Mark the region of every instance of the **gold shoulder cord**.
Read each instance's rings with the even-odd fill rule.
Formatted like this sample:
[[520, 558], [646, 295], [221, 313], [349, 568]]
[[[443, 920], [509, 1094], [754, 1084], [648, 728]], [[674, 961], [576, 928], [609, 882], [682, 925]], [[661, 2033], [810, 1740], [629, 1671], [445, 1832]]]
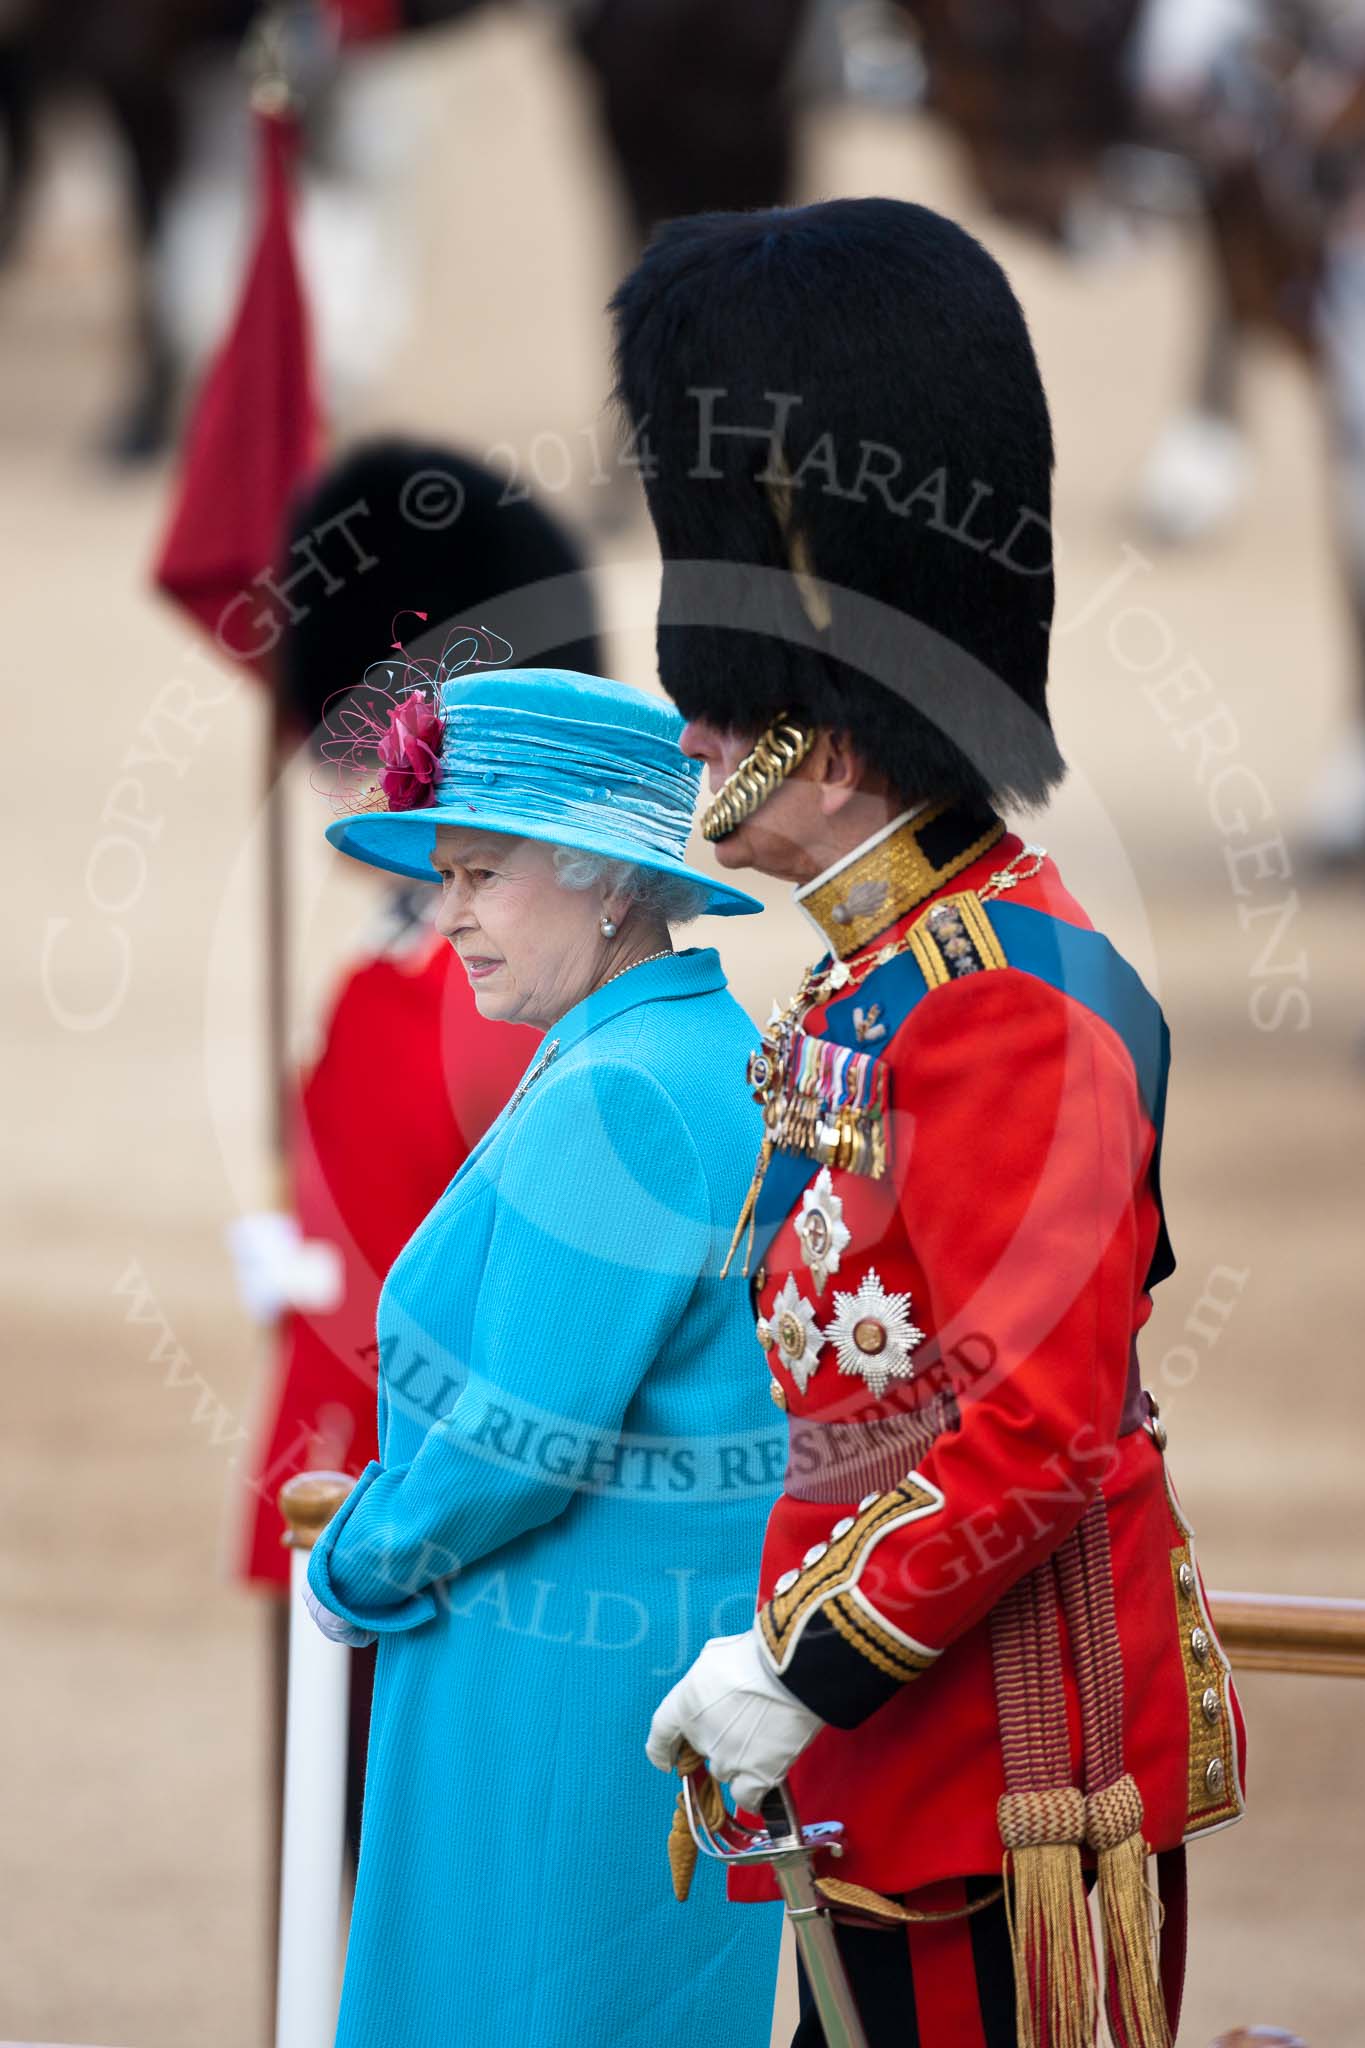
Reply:
[[[905, 934], [860, 959], [837, 960], [826, 967], [809, 970], [797, 993], [783, 1010], [775, 1007], [759, 1049], [749, 1060], [749, 1079], [756, 1100], [764, 1113], [765, 1131], [752, 1180], [720, 1274], [726, 1277], [747, 1228], [748, 1237], [742, 1274], [748, 1278], [757, 1204], [774, 1148], [771, 1134], [782, 1079], [784, 1042], [810, 1008], [824, 1005], [833, 997], [852, 993], [875, 971], [902, 954], [919, 948], [914, 924]], [[1047, 856], [1044, 847], [1028, 844], [1004, 868], [994, 872], [976, 896], [980, 903], [1002, 894], [1038, 873]]]

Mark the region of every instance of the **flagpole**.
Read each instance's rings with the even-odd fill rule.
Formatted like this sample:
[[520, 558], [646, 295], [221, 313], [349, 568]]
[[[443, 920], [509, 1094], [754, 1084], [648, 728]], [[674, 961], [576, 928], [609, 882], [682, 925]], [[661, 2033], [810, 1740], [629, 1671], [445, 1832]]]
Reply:
[[[276, 659], [269, 669], [270, 708], [263, 745], [264, 878], [263, 925], [265, 945], [266, 1124], [272, 1207], [286, 1211], [290, 1203], [288, 1148], [290, 1062], [289, 993], [289, 877], [288, 804], [285, 774], [292, 749], [281, 665]], [[247, 54], [252, 71], [250, 102], [258, 123], [294, 124], [298, 100], [286, 67], [283, 36], [269, 13], [260, 22]]]
[[289, 1209], [291, 1196], [288, 1151], [290, 1103], [289, 862], [289, 809], [286, 774], [293, 746], [281, 676], [276, 669], [270, 680], [270, 705], [263, 746], [264, 869], [263, 874], [263, 924], [265, 948], [265, 1025], [268, 1153], [272, 1180], [271, 1206], [281, 1210]]
[[[266, 1118], [271, 1208], [287, 1213], [291, 1205], [288, 1145], [290, 1108], [289, 853], [289, 806], [285, 773], [291, 749], [281, 664], [273, 661], [268, 675], [269, 705], [262, 746], [262, 804], [264, 823], [263, 897]], [[286, 1715], [296, 1716], [294, 1630], [301, 1599], [297, 1573], [291, 1567], [289, 1632], [283, 1643], [272, 1633], [273, 1655], [283, 1658], [285, 1673], [283, 1708], [272, 1715], [270, 1854], [266, 1925], [267, 1958], [266, 1987], [271, 2039], [277, 2038], [282, 1948], [282, 1887], [287, 1787]], [[271, 1325], [270, 1341], [280, 1342], [280, 1325]]]
[[[289, 1154], [291, 1105], [290, 862], [287, 770], [293, 748], [283, 669], [277, 650], [264, 667], [269, 699], [261, 756], [263, 826], [262, 917], [264, 964], [265, 1134], [270, 1208], [287, 1213], [293, 1205]], [[283, 1693], [272, 1686], [270, 1851], [266, 1935], [267, 2040], [277, 2043], [289, 2039], [290, 2025], [282, 2032], [281, 2000], [292, 2013], [296, 1998], [288, 1989], [296, 1974], [286, 1957], [285, 1860], [290, 1831], [286, 1821], [291, 1763], [297, 1780], [301, 1745], [308, 1740], [304, 1714], [317, 1706], [300, 1679], [309, 1645], [300, 1643], [301, 1569], [306, 1569], [306, 1548], [291, 1560], [286, 1633], [271, 1632], [271, 1653], [283, 1662]], [[250, 101], [264, 157], [280, 145], [280, 131], [295, 126], [300, 102], [286, 63], [284, 35], [272, 10], [259, 19], [243, 53], [251, 78]], [[297, 1821], [294, 1830], [294, 1862], [307, 1852]], [[344, 1829], [344, 1779], [334, 1820]], [[279, 1343], [278, 1322], [270, 1334]]]

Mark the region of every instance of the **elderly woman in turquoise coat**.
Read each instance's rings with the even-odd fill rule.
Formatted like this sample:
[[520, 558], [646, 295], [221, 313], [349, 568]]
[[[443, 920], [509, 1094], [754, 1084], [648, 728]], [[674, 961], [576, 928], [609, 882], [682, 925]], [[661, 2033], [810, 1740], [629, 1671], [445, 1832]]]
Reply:
[[[391, 1268], [378, 1305], [380, 1450], [312, 1552], [308, 1596], [317, 1622], [340, 1641], [379, 1643], [362, 1839], [337, 2038], [339, 2048], [639, 2048], [723, 2038], [735, 2048], [768, 2048], [779, 1929], [725, 1904], [719, 1873], [703, 1869], [685, 1905], [673, 1898], [665, 1850], [670, 1808], [641, 1746], [655, 1700], [710, 1635], [746, 1627], [753, 1612], [752, 1560], [782, 1462], [744, 1284], [720, 1273], [755, 1151], [757, 1110], [736, 1081], [753, 1034], [711, 949], [673, 950], [669, 922], [759, 909], [756, 901], [684, 863], [698, 770], [678, 750], [676, 714], [625, 685], [561, 672], [507, 669], [460, 677], [399, 698], [383, 741], [381, 789], [327, 835], [351, 856], [440, 885], [439, 928], [458, 952], [484, 1015], [536, 1026], [544, 1034], [518, 1090]], [[360, 1115], [383, 1143], [383, 1078]]]

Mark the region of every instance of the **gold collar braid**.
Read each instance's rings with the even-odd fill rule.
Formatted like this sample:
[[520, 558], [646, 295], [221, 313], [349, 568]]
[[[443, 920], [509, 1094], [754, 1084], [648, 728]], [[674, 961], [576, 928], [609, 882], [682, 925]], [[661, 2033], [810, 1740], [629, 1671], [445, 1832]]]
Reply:
[[702, 815], [699, 828], [704, 839], [711, 843], [726, 837], [754, 813], [808, 755], [816, 740], [816, 731], [790, 721], [785, 712], [778, 716], [720, 788]]
[[1002, 837], [1004, 825], [997, 817], [974, 817], [964, 811], [961, 830], [944, 838], [935, 860], [922, 842], [921, 834], [958, 807], [941, 801], [879, 836], [829, 875], [797, 892], [797, 900], [820, 929], [837, 959], [846, 959], [961, 873]]

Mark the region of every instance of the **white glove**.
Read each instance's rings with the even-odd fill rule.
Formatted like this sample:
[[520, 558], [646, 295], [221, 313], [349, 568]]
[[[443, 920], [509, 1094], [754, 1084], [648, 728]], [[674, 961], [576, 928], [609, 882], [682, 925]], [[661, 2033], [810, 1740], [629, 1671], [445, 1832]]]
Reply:
[[228, 1226], [225, 1235], [235, 1264], [238, 1294], [248, 1314], [257, 1322], [270, 1325], [288, 1308], [321, 1314], [339, 1307], [343, 1294], [343, 1269], [338, 1247], [324, 1240], [304, 1242], [294, 1216], [278, 1212], [256, 1212], [242, 1216]]
[[647, 1745], [648, 1758], [659, 1770], [671, 1770], [678, 1746], [683, 1739], [708, 1760], [713, 1776], [729, 1782], [736, 1803], [751, 1812], [757, 1811], [763, 1795], [784, 1778], [790, 1765], [826, 1724], [791, 1693], [775, 1675], [755, 1629], [740, 1634], [711, 1639], [654, 1713]]
[[377, 1641], [376, 1633], [359, 1628], [327, 1609], [317, 1598], [310, 1584], [304, 1580], [303, 1595], [308, 1612], [321, 1633], [330, 1641], [343, 1647], [357, 1649], [367, 1647]]

